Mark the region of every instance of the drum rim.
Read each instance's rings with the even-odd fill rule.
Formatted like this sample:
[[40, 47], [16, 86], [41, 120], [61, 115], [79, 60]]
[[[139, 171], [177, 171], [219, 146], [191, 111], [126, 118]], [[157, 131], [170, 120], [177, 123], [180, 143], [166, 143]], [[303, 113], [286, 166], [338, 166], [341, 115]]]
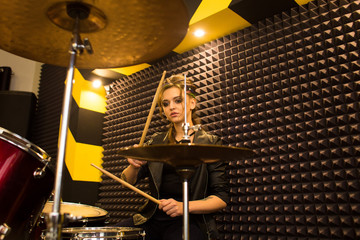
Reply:
[[2, 127], [0, 127], [0, 139], [6, 141], [27, 152], [44, 163], [45, 165], [49, 163], [51, 158], [44, 150], [29, 141], [21, 136], [6, 129]]
[[127, 231], [130, 232], [130, 231], [132, 232], [136, 231], [141, 232], [145, 230], [141, 228], [131, 227], [114, 227], [106, 226], [104, 227], [76, 227], [62, 228], [62, 233], [91, 233], [95, 231], [93, 230], [101, 230], [101, 232], [105, 232], [106, 233], [111, 232], [115, 232], [121, 230], [125, 232]]

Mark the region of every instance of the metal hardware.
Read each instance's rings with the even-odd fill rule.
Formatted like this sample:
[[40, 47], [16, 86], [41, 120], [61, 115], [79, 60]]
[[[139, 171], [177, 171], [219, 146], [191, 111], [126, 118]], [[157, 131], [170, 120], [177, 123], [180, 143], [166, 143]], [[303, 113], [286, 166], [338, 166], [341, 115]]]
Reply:
[[5, 238], [9, 233], [11, 229], [6, 223], [2, 223], [4, 224], [0, 225], [0, 240], [6, 239]]

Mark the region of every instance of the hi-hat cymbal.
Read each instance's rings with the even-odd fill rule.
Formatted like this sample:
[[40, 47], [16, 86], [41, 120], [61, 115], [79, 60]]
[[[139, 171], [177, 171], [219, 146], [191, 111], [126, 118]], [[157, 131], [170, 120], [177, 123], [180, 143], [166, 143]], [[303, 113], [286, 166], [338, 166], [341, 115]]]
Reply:
[[[90, 0], [80, 0], [71, 2], [84, 5], [89, 11], [88, 15], [79, 21], [79, 30], [82, 38], [88, 38], [93, 48], [94, 54], [90, 55], [85, 53], [77, 57], [76, 67], [89, 69], [96, 68], [107, 68], [128, 66], [153, 61], [167, 54], [179, 44], [186, 34], [189, 20], [187, 10], [182, 0], [149, 0], [139, 3], [139, 1], [119, 0], [96, 1]], [[13, 0], [9, 1], [0, 0], [0, 48], [16, 55], [40, 62], [67, 67], [70, 61], [69, 48], [72, 37], [72, 30], [75, 20], [69, 16], [67, 9], [69, 1], [49, 0], [42, 1], [36, 0]]]
[[250, 157], [255, 153], [252, 150], [245, 148], [232, 147], [219, 145], [195, 144], [168, 144], [166, 145], [153, 145], [138, 147], [125, 148], [118, 151], [118, 154], [124, 157], [148, 161], [154, 161], [167, 163], [175, 167], [189, 167], [198, 165], [202, 163], [208, 163], [220, 161], [226, 161], [239, 160]]

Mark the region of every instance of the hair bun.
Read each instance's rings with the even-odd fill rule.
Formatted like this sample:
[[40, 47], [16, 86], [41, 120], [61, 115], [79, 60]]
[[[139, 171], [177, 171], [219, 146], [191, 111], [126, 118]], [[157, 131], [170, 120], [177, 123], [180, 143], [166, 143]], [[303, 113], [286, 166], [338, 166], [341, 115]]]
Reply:
[[[173, 75], [167, 78], [166, 79], [165, 84], [165, 88], [170, 87], [175, 85], [181, 88], [184, 88], [184, 79], [185, 79], [184, 75], [178, 74], [177, 75]], [[191, 79], [191, 78], [186, 77], [186, 90], [188, 94], [195, 98], [197, 94], [196, 91], [197, 88], [196, 87]]]

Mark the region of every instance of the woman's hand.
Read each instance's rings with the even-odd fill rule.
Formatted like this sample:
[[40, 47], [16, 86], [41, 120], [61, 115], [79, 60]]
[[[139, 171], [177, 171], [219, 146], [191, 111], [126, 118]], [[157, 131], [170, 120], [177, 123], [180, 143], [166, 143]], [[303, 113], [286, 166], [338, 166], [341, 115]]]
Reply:
[[[146, 164], [147, 162], [148, 161], [143, 161], [135, 159], [129, 158], [127, 158], [128, 163], [132, 166], [137, 169], [141, 167], [141, 166]], [[139, 144], [134, 144], [134, 147], [137, 147], [138, 145]]]
[[[128, 158], [127, 160], [129, 164], [129, 166], [123, 170], [122, 174], [122, 178], [126, 181], [131, 184], [135, 184], [137, 180], [137, 176], [140, 170], [140, 167], [148, 162], [144, 161], [141, 161], [136, 159]], [[135, 147], [138, 145], [134, 145]]]
[[183, 214], [183, 203], [181, 202], [179, 202], [171, 198], [172, 199], [162, 199], [160, 200], [159, 209], [163, 211], [168, 215], [172, 217], [182, 216]]
[[127, 160], [129, 164], [133, 166], [135, 168], [140, 168], [141, 166], [146, 164], [147, 162], [148, 161], [143, 161], [135, 159], [129, 158]]

